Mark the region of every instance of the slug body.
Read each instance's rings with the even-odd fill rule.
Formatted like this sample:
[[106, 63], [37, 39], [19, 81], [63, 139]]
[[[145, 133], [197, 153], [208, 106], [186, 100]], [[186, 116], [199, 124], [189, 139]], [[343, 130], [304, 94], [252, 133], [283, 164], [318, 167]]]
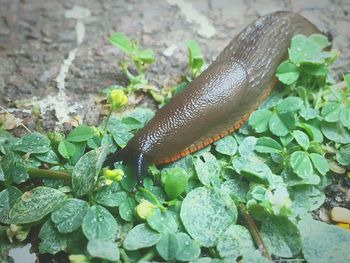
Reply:
[[159, 164], [172, 162], [191, 153], [196, 151], [238, 129], [269, 94], [277, 82], [274, 75], [278, 66], [287, 56], [288, 48], [293, 36], [297, 34], [309, 35], [320, 32], [317, 27], [303, 17], [294, 13], [281, 11], [270, 14], [258, 19], [248, 26], [230, 42], [211, 65], [199, 76], [190, 83], [186, 89], [174, 96], [168, 104], [159, 110], [151, 121], [130, 140], [127, 146], [108, 159], [107, 165], [121, 160], [134, 162], [139, 183], [143, 175], [147, 173], [147, 167], [149, 163]]

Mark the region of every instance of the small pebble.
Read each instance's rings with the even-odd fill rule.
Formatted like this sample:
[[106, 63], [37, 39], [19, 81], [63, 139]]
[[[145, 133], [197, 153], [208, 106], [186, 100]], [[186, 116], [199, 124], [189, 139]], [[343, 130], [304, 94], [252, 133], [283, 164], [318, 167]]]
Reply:
[[331, 212], [331, 217], [333, 221], [337, 222], [346, 223], [350, 224], [350, 210], [346, 209], [347, 208], [338, 207], [334, 207]]

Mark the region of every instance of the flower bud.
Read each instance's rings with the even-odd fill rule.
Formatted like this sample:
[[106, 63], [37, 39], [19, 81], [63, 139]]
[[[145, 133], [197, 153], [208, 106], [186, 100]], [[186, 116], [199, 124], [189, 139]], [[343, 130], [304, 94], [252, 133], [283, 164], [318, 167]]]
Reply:
[[124, 174], [123, 170], [119, 169], [114, 169], [112, 170], [108, 169], [104, 169], [103, 172], [103, 174], [105, 177], [107, 179], [118, 182], [122, 180], [124, 176]]
[[112, 109], [119, 109], [126, 105], [128, 103], [128, 99], [123, 90], [117, 89], [110, 91], [110, 93], [108, 95], [108, 101], [110, 104]]
[[143, 219], [147, 219], [147, 218], [153, 211], [157, 206], [147, 200], [143, 199], [140, 204], [139, 203], [136, 207], [136, 212], [139, 217], [139, 218]]

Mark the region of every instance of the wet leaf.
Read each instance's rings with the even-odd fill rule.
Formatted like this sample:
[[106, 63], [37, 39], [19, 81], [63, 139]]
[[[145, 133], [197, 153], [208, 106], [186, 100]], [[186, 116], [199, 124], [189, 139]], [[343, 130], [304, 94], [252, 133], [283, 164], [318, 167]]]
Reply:
[[93, 137], [95, 133], [95, 129], [93, 127], [85, 125], [80, 125], [72, 130], [67, 136], [66, 140], [70, 142], [83, 142], [87, 141]]
[[299, 254], [301, 250], [301, 239], [296, 225], [291, 222], [288, 218], [280, 216], [272, 216], [263, 221], [261, 228], [261, 234], [264, 241], [267, 246], [269, 251], [273, 254], [280, 257], [290, 258]]
[[9, 221], [13, 224], [23, 224], [30, 223], [38, 221], [51, 212], [52, 212], [63, 199], [65, 195], [61, 192], [52, 188], [45, 187], [39, 186], [28, 192], [25, 192], [16, 202], [10, 211], [9, 217]]
[[15, 151], [17, 151], [29, 153], [44, 153], [49, 151], [50, 149], [50, 140], [45, 136], [39, 133], [35, 132], [26, 135], [21, 138], [14, 144], [13, 149]]
[[87, 246], [87, 250], [90, 255], [95, 258], [99, 258], [111, 261], [115, 261], [119, 260], [120, 255], [119, 252], [118, 244], [114, 242], [110, 241], [101, 240], [97, 239], [94, 239], [89, 241]]
[[51, 220], [47, 220], [43, 225], [40, 230], [39, 235], [40, 242], [39, 245], [39, 252], [42, 254], [46, 253], [53, 254], [66, 250], [67, 246], [67, 236], [58, 232]]
[[262, 110], [258, 110], [252, 113], [251, 117], [249, 119], [249, 123], [257, 133], [261, 133], [267, 131], [269, 128], [269, 122], [272, 115], [272, 112], [266, 109], [260, 109]]
[[103, 207], [99, 205], [91, 206], [84, 217], [82, 225], [83, 232], [87, 239], [90, 240], [96, 239], [103, 240], [115, 240], [117, 232], [117, 223], [112, 214], [108, 210]]
[[124, 248], [128, 250], [136, 250], [141, 248], [150, 247], [156, 244], [160, 240], [161, 236], [159, 233], [153, 230], [145, 224], [139, 224], [129, 231], [124, 241]]
[[230, 224], [236, 223], [237, 215], [237, 209], [234, 203], [228, 194], [218, 189], [209, 189], [202, 187], [198, 187], [187, 194], [182, 204], [180, 215], [182, 221], [188, 233], [203, 246], [207, 247], [212, 246], [216, 243], [218, 238]]
[[348, 245], [350, 242], [350, 237], [349, 232], [339, 227], [314, 220], [310, 217], [306, 217], [299, 222], [298, 227], [301, 234], [302, 240], [303, 254], [307, 262], [314, 263], [327, 263], [332, 262], [343, 263], [347, 263], [349, 259], [349, 254]]
[[225, 155], [232, 156], [236, 153], [238, 148], [236, 140], [231, 136], [225, 136], [225, 137], [221, 139], [215, 143], [215, 150], [220, 153]]
[[245, 251], [254, 251], [255, 247], [253, 241], [249, 232], [245, 227], [238, 225], [230, 225], [226, 230], [220, 237], [218, 241], [217, 248], [219, 255], [223, 258], [229, 261], [234, 260], [241, 255]]
[[78, 199], [71, 198], [66, 200], [61, 204], [60, 208], [55, 211], [51, 214], [51, 219], [55, 224], [60, 233], [69, 233], [74, 231], [78, 229], [82, 225], [83, 219], [89, 207], [88, 203], [82, 200]]

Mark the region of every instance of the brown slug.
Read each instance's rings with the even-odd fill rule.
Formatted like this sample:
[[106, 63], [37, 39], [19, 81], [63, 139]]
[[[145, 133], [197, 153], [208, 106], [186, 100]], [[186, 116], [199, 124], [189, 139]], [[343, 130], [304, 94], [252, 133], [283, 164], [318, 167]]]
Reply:
[[259, 18], [249, 25], [228, 44], [211, 65], [189, 84], [187, 88], [175, 95], [169, 103], [158, 111], [154, 117], [128, 142], [127, 146], [108, 158], [106, 164], [111, 165], [117, 161], [133, 162], [136, 172], [138, 183], [142, 183], [142, 178], [147, 172], [147, 168], [149, 163], [160, 164], [169, 163], [196, 151], [233, 132], [241, 126], [266, 98], [278, 81], [274, 75], [279, 64], [287, 58], [288, 50], [292, 37], [297, 34], [309, 35], [320, 32], [315, 25], [299, 14], [283, 11], [278, 11]]

